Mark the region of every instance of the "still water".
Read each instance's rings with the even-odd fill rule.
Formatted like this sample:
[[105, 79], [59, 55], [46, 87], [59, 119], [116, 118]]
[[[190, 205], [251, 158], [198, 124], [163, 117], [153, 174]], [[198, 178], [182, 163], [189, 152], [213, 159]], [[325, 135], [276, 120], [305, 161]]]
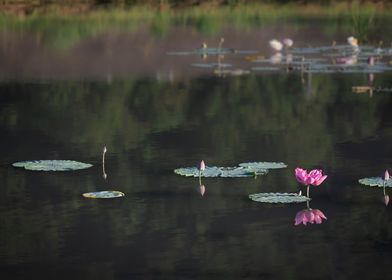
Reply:
[[[354, 93], [351, 87], [369, 84], [367, 73], [312, 73], [303, 75], [297, 71], [251, 71], [252, 62], [245, 60], [245, 54], [226, 55], [223, 60], [237, 68], [250, 70], [249, 75], [219, 77], [210, 69], [191, 65], [217, 61], [215, 56], [169, 56], [167, 52], [193, 50], [204, 41], [213, 47], [223, 35], [226, 47], [255, 51], [264, 56], [273, 54], [268, 45], [268, 39], [290, 36], [301, 47], [328, 45], [334, 40], [344, 44], [349, 32], [339, 29], [332, 34], [322, 26], [311, 23], [299, 25], [276, 25], [243, 30], [227, 27], [213, 37], [187, 27], [174, 27], [159, 37], [143, 27], [131, 31], [111, 30], [83, 37], [64, 48], [56, 47], [42, 32], [2, 30], [0, 42], [0, 275], [2, 279], [330, 279], [384, 279], [388, 276], [392, 255], [392, 205], [384, 206], [382, 188], [369, 188], [356, 183], [359, 178], [382, 175], [386, 168], [392, 169], [392, 92]], [[322, 185], [311, 189], [311, 207], [322, 210], [328, 219], [319, 224], [294, 226], [294, 216], [307, 205], [269, 205], [248, 200], [248, 194], [262, 192], [298, 192], [301, 188], [294, 178], [294, 168], [298, 166], [308, 169], [320, 168], [329, 176]], [[208, 165], [229, 166], [251, 161], [283, 161], [289, 166], [285, 169], [273, 170], [263, 177], [238, 179], [204, 178], [205, 194], [201, 195], [197, 178], [180, 177], [172, 172], [177, 167], [195, 166], [202, 158]], [[15, 161], [36, 159], [71, 159], [94, 164], [93, 168], [72, 172], [33, 172], [11, 167]], [[124, 198], [108, 200], [84, 199], [82, 192], [118, 189], [126, 194]], [[374, 86], [392, 88], [391, 72], [374, 74]], [[103, 178], [101, 160], [104, 145], [108, 150], [105, 163], [107, 178]]]

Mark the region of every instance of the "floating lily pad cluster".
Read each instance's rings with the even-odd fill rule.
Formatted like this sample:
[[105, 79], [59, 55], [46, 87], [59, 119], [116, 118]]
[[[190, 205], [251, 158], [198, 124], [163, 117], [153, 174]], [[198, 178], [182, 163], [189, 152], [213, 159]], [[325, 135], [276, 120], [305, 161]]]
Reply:
[[[287, 48], [284, 52], [280, 51], [276, 52], [270, 56], [260, 55], [257, 51], [249, 50], [242, 51], [229, 48], [209, 48], [205, 47], [199, 48], [189, 51], [169, 52], [168, 55], [179, 56], [199, 55], [204, 58], [208, 56], [214, 56], [218, 57], [218, 63], [195, 63], [191, 64], [193, 67], [218, 69], [236, 66], [228, 63], [222, 63], [223, 58], [227, 55], [230, 56], [234, 55], [238, 56], [243, 55], [245, 60], [251, 63], [248, 68], [236, 70], [241, 70], [241, 75], [248, 74], [252, 71], [261, 72], [292, 71], [300, 71], [306, 73], [379, 73], [388, 71], [392, 71], [391, 59], [392, 55], [392, 48], [382, 48], [378, 46], [358, 45], [343, 44], [341, 45], [332, 44], [328, 46], [302, 47]], [[219, 76], [225, 76], [223, 72], [214, 70], [213, 73]], [[238, 71], [232, 72], [225, 70], [229, 76], [233, 73], [239, 73]], [[374, 62], [370, 63], [368, 61], [369, 57], [373, 57]]]
[[[93, 166], [92, 164], [80, 162], [72, 160], [34, 160], [30, 161], [22, 161], [13, 163], [12, 166], [19, 168], [23, 168], [27, 170], [36, 171], [50, 172], [65, 171], [74, 171], [89, 168]], [[83, 193], [82, 196], [86, 198], [102, 198], [106, 199], [111, 198], [116, 198], [125, 196], [124, 192], [114, 191], [103, 191]], [[103, 157], [103, 171], [104, 169], [104, 157], [106, 152], [106, 148], [105, 146]]]
[[[276, 169], [285, 168], [288, 166], [281, 162], [251, 162], [241, 163], [234, 167], [204, 166], [204, 160], [202, 169], [195, 167], [188, 167], [175, 169], [173, 173], [188, 177], [221, 177], [228, 178], [226, 177], [234, 178], [249, 177], [267, 174], [269, 169]], [[257, 202], [268, 203], [301, 203], [310, 201], [310, 198], [296, 193], [257, 193], [248, 195], [250, 199]]]
[[358, 180], [359, 183], [366, 186], [377, 187], [392, 187], [392, 179], [391, 179], [384, 181], [385, 180], [381, 177], [371, 177], [367, 178], [363, 178]]
[[228, 167], [206, 166], [205, 169], [200, 173], [197, 167], [188, 167], [175, 169], [174, 171], [176, 174], [188, 177], [199, 177], [199, 175], [202, 177], [233, 177], [231, 178], [240, 177], [251, 177], [263, 175], [267, 174], [269, 169], [283, 168], [287, 167], [284, 163], [260, 162], [251, 162], [247, 163], [241, 163], [237, 166], [233, 167]]

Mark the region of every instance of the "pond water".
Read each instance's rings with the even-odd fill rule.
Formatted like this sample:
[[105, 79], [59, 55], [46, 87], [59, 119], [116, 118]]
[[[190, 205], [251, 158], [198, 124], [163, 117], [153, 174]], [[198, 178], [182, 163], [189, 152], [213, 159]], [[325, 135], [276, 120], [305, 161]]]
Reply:
[[[2, 279], [256, 279], [383, 279], [387, 277], [392, 259], [392, 206], [384, 206], [382, 188], [364, 187], [357, 182], [362, 177], [381, 176], [386, 168], [392, 169], [392, 91], [391, 71], [346, 73], [344, 69], [327, 73], [288, 69], [284, 66], [257, 62], [247, 56], [268, 58], [274, 54], [267, 43], [270, 39], [290, 36], [298, 48], [328, 46], [334, 41], [343, 46], [350, 32], [343, 28], [331, 32], [321, 23], [308, 22], [300, 25], [286, 24], [243, 29], [227, 26], [215, 34], [206, 35], [190, 27], [172, 27], [163, 34], [155, 34], [150, 29], [141, 27], [134, 30], [111, 29], [81, 38], [64, 48], [52, 43], [44, 32], [2, 29], [0, 36], [0, 274]], [[294, 226], [294, 218], [307, 204], [270, 205], [251, 201], [247, 195], [262, 192], [305, 192], [295, 180], [294, 169], [298, 166], [308, 169], [319, 168], [329, 176], [324, 183], [311, 189], [310, 207], [322, 210], [328, 219], [319, 224]], [[202, 196], [198, 179], [175, 175], [173, 169], [195, 165], [202, 159], [209, 165], [234, 166], [242, 162], [265, 161], [286, 163], [289, 167], [272, 171], [256, 178], [203, 178], [204, 192]], [[71, 172], [35, 172], [12, 167], [12, 162], [37, 159], [70, 159], [93, 164], [92, 168]], [[218, 62], [232, 65], [224, 69], [242, 69], [236, 73], [214, 71], [219, 58], [215, 55], [170, 55], [172, 51], [191, 51], [204, 43], [217, 48], [220, 37], [225, 37], [224, 47], [244, 52], [225, 54]], [[125, 197], [104, 200], [83, 198], [82, 193], [115, 189], [124, 193]], [[352, 92], [354, 86], [369, 86], [384, 90], [360, 93]], [[377, 57], [376, 63], [388, 66], [392, 58], [386, 52]], [[102, 168], [102, 152], [105, 145], [108, 149], [105, 158], [105, 180]], [[374, 42], [382, 39], [387, 43], [388, 38], [374, 38]], [[251, 69], [263, 65], [263, 70]]]

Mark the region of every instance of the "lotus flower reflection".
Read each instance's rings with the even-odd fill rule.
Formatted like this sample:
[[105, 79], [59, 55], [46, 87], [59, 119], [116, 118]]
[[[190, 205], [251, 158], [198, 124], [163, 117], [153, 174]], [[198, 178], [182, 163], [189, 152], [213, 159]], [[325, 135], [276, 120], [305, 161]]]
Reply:
[[317, 209], [314, 209], [308, 208], [298, 212], [295, 217], [295, 221], [294, 225], [301, 225], [299, 224], [307, 225], [307, 223], [314, 224], [314, 223], [319, 224], [321, 224], [324, 218], [326, 220], [327, 218], [321, 210]]
[[383, 198], [383, 203], [384, 201], [385, 206], [388, 206], [389, 202], [389, 195], [387, 195], [385, 194]]
[[204, 196], [206, 190], [205, 185], [200, 185], [199, 188], [199, 193], [202, 195], [200, 196]]

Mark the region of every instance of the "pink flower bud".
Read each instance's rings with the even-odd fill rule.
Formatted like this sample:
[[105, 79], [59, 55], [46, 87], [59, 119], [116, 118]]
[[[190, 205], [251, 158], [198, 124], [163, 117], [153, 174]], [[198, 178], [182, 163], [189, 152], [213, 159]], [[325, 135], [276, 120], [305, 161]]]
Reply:
[[198, 167], [197, 167], [199, 171], [204, 171], [205, 169], [205, 164], [203, 159], [198, 165]]
[[390, 178], [388, 170], [385, 170], [384, 177], [384, 181], [388, 181]]

